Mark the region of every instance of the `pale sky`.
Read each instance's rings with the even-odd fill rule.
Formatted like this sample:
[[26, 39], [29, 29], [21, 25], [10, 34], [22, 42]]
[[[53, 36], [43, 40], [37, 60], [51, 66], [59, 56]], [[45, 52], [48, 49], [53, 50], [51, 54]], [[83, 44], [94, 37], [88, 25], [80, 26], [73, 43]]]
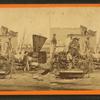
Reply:
[[37, 33], [35, 34], [40, 34], [48, 37], [49, 35], [49, 28], [52, 27], [64, 27], [68, 28], [73, 27], [77, 28], [81, 26], [79, 25], [83, 25], [85, 26], [89, 29], [91, 29], [95, 31], [97, 31], [97, 40], [99, 39], [100, 31], [100, 8], [98, 7], [76, 7], [70, 8], [72, 7], [67, 8], [67, 7], [65, 8], [0, 8], [0, 26], [3, 25], [14, 31], [17, 31], [19, 35], [19, 42], [21, 38], [22, 39], [24, 31], [26, 33], [25, 40], [25, 42], [31, 43], [32, 39], [32, 34]]

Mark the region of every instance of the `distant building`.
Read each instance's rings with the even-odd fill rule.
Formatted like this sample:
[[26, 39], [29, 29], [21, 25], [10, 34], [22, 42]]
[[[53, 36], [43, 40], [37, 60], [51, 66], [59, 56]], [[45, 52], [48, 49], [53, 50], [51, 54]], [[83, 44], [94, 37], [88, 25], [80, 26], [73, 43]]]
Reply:
[[85, 43], [87, 38], [89, 38], [90, 46], [90, 48], [94, 51], [95, 51], [96, 45], [96, 31], [88, 30], [87, 29], [85, 26], [80, 25], [80, 27], [78, 28], [51, 28], [50, 30], [50, 34], [52, 37], [52, 34], [56, 34], [57, 41], [58, 45], [57, 43], [58, 47], [62, 47], [60, 46], [64, 47], [65, 46], [67, 51], [68, 47], [69, 43], [72, 38], [79, 38], [80, 44], [80, 50], [83, 54], [85, 51]]
[[17, 45], [18, 41], [17, 42], [18, 33], [8, 29], [7, 27], [3, 26], [1, 26], [0, 29], [0, 51], [1, 53], [5, 53], [6, 51], [9, 40], [10, 37], [11, 39], [12, 48], [15, 50], [17, 49]]
[[[84, 31], [84, 30], [80, 33], [82, 34], [68, 34], [68, 37], [75, 38], [79, 38], [80, 46], [80, 52], [85, 53], [87, 52], [87, 49], [89, 49], [93, 52], [96, 52], [96, 31], [88, 30]], [[80, 27], [83, 28], [85, 27]]]
[[64, 46], [66, 43], [67, 35], [70, 34], [80, 34], [81, 33], [81, 29], [79, 28], [54, 28], [56, 27], [50, 29], [50, 36], [51, 38], [52, 34], [56, 34], [57, 42], [58, 46]]

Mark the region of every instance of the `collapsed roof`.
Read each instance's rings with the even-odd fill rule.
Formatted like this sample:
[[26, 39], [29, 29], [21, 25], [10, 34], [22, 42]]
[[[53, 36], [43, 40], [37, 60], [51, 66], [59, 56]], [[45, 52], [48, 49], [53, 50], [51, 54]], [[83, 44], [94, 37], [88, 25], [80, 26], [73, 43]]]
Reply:
[[1, 26], [0, 31], [0, 35], [1, 35], [5, 36], [3, 35], [10, 36], [17, 36], [18, 32], [13, 32], [15, 31], [10, 30], [6, 27], [5, 26]]

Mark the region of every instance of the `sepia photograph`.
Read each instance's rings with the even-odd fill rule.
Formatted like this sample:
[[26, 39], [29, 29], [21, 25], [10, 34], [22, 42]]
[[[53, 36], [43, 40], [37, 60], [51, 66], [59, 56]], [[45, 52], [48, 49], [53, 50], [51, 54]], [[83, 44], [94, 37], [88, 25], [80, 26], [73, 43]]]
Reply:
[[34, 90], [90, 90], [99, 90], [100, 88], [100, 31], [100, 7], [46, 7], [26, 8], [0, 8], [0, 91], [10, 91], [29, 90], [27, 91]]

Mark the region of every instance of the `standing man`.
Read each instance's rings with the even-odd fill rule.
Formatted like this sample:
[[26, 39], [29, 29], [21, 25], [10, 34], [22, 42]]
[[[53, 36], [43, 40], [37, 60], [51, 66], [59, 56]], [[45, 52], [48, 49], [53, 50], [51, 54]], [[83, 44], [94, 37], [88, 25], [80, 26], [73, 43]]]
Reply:
[[53, 58], [56, 50], [57, 42], [56, 38], [56, 34], [53, 34], [53, 36], [51, 40], [50, 51], [50, 60], [51, 62]]
[[30, 67], [29, 69], [29, 58], [27, 50], [26, 52], [25, 50], [23, 59], [24, 65], [24, 71], [29, 71]]

